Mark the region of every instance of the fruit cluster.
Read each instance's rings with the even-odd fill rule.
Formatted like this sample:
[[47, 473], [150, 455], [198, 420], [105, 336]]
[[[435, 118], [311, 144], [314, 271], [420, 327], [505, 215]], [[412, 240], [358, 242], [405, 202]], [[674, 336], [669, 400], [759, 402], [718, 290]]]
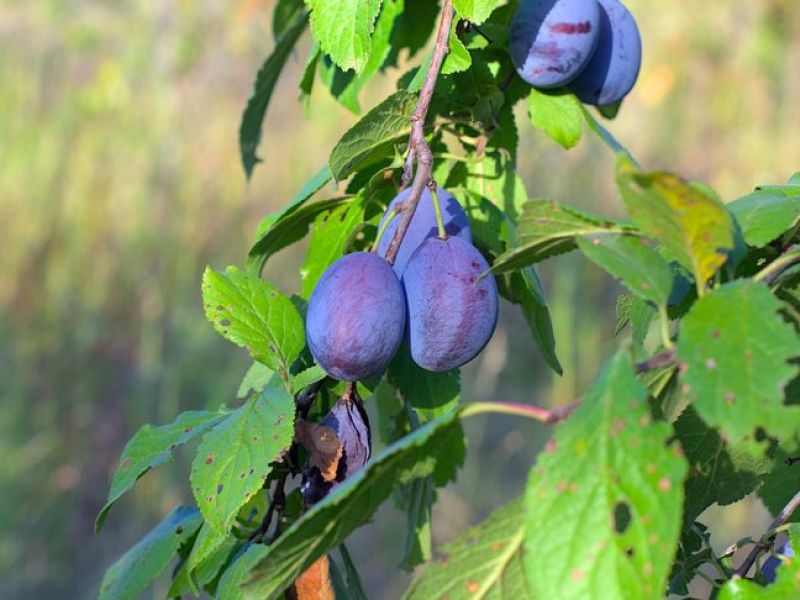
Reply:
[[512, 59], [520, 76], [532, 86], [544, 89], [565, 87], [585, 103], [603, 107], [617, 104], [626, 96], [635, 84], [640, 69], [642, 52], [641, 40], [637, 25], [631, 13], [619, 0], [523, 0], [512, 22], [510, 32], [510, 47]]
[[[384, 232], [374, 253], [360, 252], [349, 254], [333, 263], [321, 277], [310, 298], [306, 323], [306, 336], [312, 355], [329, 376], [346, 381], [361, 380], [384, 372], [405, 338], [414, 363], [429, 371], [443, 371], [459, 367], [473, 359], [489, 341], [495, 329], [498, 313], [498, 295], [495, 280], [491, 275], [480, 278], [490, 267], [472, 243], [468, 217], [459, 203], [452, 195], [441, 189], [434, 195], [426, 188], [391, 265], [385, 258], [398, 225], [396, 209], [408, 198], [409, 190], [402, 191], [390, 204], [378, 228]], [[434, 198], [438, 204], [442, 228], [437, 225], [437, 213]]]

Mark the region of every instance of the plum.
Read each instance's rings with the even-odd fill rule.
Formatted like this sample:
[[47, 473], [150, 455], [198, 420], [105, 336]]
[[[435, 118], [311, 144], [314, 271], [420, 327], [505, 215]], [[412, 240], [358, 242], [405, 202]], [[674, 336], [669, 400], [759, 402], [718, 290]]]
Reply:
[[300, 488], [304, 503], [309, 506], [318, 502], [339, 484], [362, 468], [371, 457], [371, 437], [369, 421], [360, 398], [354, 390], [352, 398], [341, 397], [320, 424], [331, 428], [342, 445], [342, 453], [337, 466], [335, 479], [327, 481], [317, 466], [306, 466]]
[[[431, 191], [425, 189], [396, 255], [394, 267], [396, 273], [401, 276], [410, 257], [421, 243], [426, 239], [436, 236], [438, 232], [432, 196]], [[438, 188], [437, 193], [445, 231], [448, 236], [457, 236], [471, 242], [471, 234], [468, 217], [456, 198], [442, 188]], [[394, 235], [399, 225], [400, 217], [398, 214], [388, 225], [379, 243], [378, 252], [379, 256], [385, 256]], [[407, 199], [410, 193], [410, 187], [400, 192], [392, 201], [379, 224], [383, 225], [393, 207]]]
[[306, 324], [306, 337], [312, 355], [323, 370], [333, 378], [349, 381], [364, 379], [383, 372], [397, 351], [402, 341], [405, 327], [406, 311], [403, 290], [398, 277], [386, 260], [374, 254], [360, 252], [347, 255], [333, 263], [322, 275], [309, 300]]
[[638, 77], [642, 56], [642, 48], [640, 34], [634, 17], [624, 5], [617, 0], [598, 0], [601, 9], [598, 41], [594, 55], [584, 70], [568, 87], [582, 102], [599, 106], [612, 105], [622, 100], [632, 89]]
[[[776, 570], [784, 563], [781, 559], [775, 556], [770, 556], [763, 564], [761, 567], [761, 572], [767, 583], [774, 583], [776, 576]], [[786, 541], [777, 551], [778, 554], [789, 558], [794, 558], [794, 552], [790, 541]]]
[[510, 33], [510, 53], [518, 73], [527, 83], [538, 88], [551, 88], [563, 86], [579, 75], [591, 58], [597, 42], [600, 22], [600, 10], [597, 0], [522, 0], [511, 24]]
[[408, 324], [407, 335], [412, 358], [416, 364], [429, 371], [443, 371], [458, 367], [472, 360], [488, 342], [494, 332], [498, 315], [498, 299], [496, 283], [491, 275], [479, 280], [480, 275], [488, 270], [489, 266], [478, 250], [466, 240], [456, 237], [443, 239], [437, 237], [425, 240], [410, 258], [402, 278], [408, 309]]

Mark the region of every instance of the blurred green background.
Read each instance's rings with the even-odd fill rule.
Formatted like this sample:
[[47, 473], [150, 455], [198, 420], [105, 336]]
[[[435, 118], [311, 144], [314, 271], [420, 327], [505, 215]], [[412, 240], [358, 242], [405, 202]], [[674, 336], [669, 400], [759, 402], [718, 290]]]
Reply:
[[[150, 473], [112, 510], [102, 535], [93, 535], [93, 521], [104, 500], [114, 464], [125, 442], [144, 422], [167, 423], [181, 410], [230, 404], [249, 359], [214, 333], [201, 312], [199, 284], [204, 265], [241, 264], [259, 218], [284, 203], [325, 161], [331, 146], [356, 118], [337, 105], [320, 85], [309, 105], [298, 104], [296, 89], [309, 41], [289, 60], [266, 121], [261, 163], [247, 186], [237, 152], [238, 121], [258, 66], [271, 50], [271, 0], [145, 2], [74, 0], [4, 1], [0, 5], [0, 408], [0, 598], [93, 598], [104, 569], [177, 503], [189, 501], [187, 451], [172, 464]], [[795, 0], [727, 0], [663, 3], [628, 0], [642, 30], [646, 55], [640, 80], [611, 129], [647, 168], [667, 168], [711, 184], [729, 201], [761, 182], [782, 182], [800, 168], [800, 3]], [[484, 353], [465, 369], [463, 397], [553, 404], [570, 401], [583, 391], [612, 345], [616, 285], [579, 257], [565, 256], [541, 268], [552, 307], [564, 376], [557, 379], [546, 369], [517, 310], [505, 305], [498, 331]], [[478, 418], [468, 422], [470, 453], [458, 483], [442, 491], [435, 513], [435, 540], [447, 540], [523, 489], [525, 474], [548, 434], [542, 427], [510, 418]], [[613, 156], [593, 138], [567, 154], [538, 134], [522, 118], [521, 171], [530, 196], [542, 195], [611, 215], [621, 210], [612, 181]], [[403, 516], [388, 505], [349, 543], [373, 598], [396, 598], [409, 576], [394, 568], [401, 556]], [[763, 529], [766, 515], [755, 500], [722, 510], [712, 509], [704, 518], [724, 526], [718, 547]], [[303, 248], [298, 245], [271, 262], [265, 276], [289, 291], [296, 291]], [[393, 85], [396, 71], [366, 90], [363, 106], [371, 106]], [[163, 581], [152, 596], [164, 597]]]

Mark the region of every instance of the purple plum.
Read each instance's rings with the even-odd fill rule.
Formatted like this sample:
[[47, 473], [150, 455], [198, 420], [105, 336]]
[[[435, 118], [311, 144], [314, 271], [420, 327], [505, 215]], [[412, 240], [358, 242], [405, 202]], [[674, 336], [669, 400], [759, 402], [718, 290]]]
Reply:
[[[770, 556], [763, 564], [761, 567], [761, 572], [764, 578], [767, 583], [774, 583], [777, 574], [776, 570], [785, 562], [775, 556]], [[794, 553], [793, 548], [789, 540], [787, 541], [777, 549], [777, 554], [778, 554], [788, 558], [794, 558]]]
[[444, 371], [458, 367], [472, 360], [488, 342], [494, 332], [498, 315], [498, 294], [495, 280], [491, 275], [479, 280], [480, 275], [489, 269], [487, 262], [476, 248], [466, 240], [456, 237], [444, 239], [436, 237], [423, 242], [409, 260], [402, 278], [408, 309], [408, 334], [411, 356], [416, 364], [429, 371]]
[[553, 88], [565, 85], [579, 75], [591, 58], [599, 36], [600, 10], [597, 0], [522, 0], [511, 24], [510, 33], [510, 53], [518, 74], [529, 84], [538, 88]]
[[[395, 272], [401, 276], [410, 257], [421, 243], [428, 238], [436, 236], [438, 232], [432, 195], [429, 190], [425, 189], [396, 255], [394, 266]], [[457, 236], [471, 242], [471, 234], [468, 217], [456, 198], [442, 188], [438, 188], [437, 192], [444, 228], [448, 236]], [[385, 256], [394, 235], [399, 225], [400, 215], [396, 215], [388, 225], [378, 246], [378, 252], [379, 256]], [[407, 199], [410, 193], [410, 187], [401, 192], [393, 199], [379, 224], [383, 225], [393, 207]]]
[[333, 263], [322, 275], [309, 300], [306, 324], [306, 336], [312, 355], [323, 370], [333, 378], [348, 381], [361, 380], [383, 372], [397, 351], [402, 341], [405, 327], [406, 313], [403, 290], [397, 276], [386, 260], [374, 254], [360, 252], [347, 255]]
[[597, 46], [594, 55], [584, 70], [568, 87], [582, 102], [599, 106], [613, 105], [622, 100], [632, 89], [638, 77], [642, 56], [641, 37], [634, 17], [624, 5], [617, 0], [599, 0], [601, 11], [601, 19]]

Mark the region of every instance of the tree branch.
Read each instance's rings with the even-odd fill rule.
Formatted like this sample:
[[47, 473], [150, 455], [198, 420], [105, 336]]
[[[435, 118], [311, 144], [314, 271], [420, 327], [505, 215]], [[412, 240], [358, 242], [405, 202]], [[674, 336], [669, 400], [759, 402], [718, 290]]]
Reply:
[[769, 526], [759, 542], [754, 547], [740, 566], [736, 570], [734, 574], [734, 578], [741, 578], [745, 577], [754, 563], [762, 552], [771, 548], [774, 541], [773, 537], [776, 529], [784, 524], [800, 506], [800, 492], [798, 492], [787, 504], [780, 512]]
[[640, 374], [673, 364], [675, 360], [675, 349], [670, 349], [655, 355], [648, 359], [636, 364], [636, 373]]
[[425, 121], [441, 66], [448, 49], [448, 43], [454, 12], [451, 0], [444, 0], [432, 59], [414, 112], [411, 118], [412, 124], [403, 176], [404, 186], [412, 181], [413, 168], [416, 163], [410, 194], [400, 212], [400, 221], [386, 253], [386, 261], [393, 264], [405, 233], [426, 187], [431, 183], [433, 160], [431, 149], [425, 139], [424, 128]]

